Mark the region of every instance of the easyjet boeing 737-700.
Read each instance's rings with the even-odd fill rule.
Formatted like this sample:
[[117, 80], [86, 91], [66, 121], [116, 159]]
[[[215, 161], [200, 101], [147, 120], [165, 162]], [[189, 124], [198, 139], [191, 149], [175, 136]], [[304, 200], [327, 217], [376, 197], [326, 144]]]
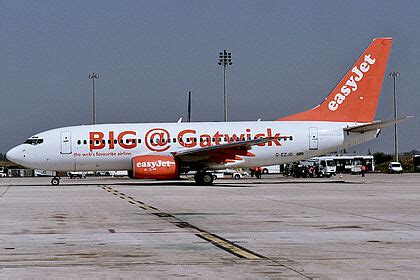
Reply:
[[[243, 168], [286, 163], [309, 158], [348, 148], [376, 138], [383, 126], [393, 124], [401, 120], [373, 121], [392, 43], [392, 38], [376, 38], [358, 59], [321, 104], [309, 110], [272, 121], [234, 122], [151, 123], [125, 124], [107, 124], [64, 127], [43, 132], [31, 137], [22, 144], [7, 152], [6, 157], [11, 161], [26, 167], [58, 171], [88, 171], [127, 170], [132, 178], [175, 179], [183, 172], [196, 171], [195, 180], [198, 184], [211, 185], [214, 179], [209, 170], [243, 167]], [[54, 177], [51, 181], [53, 185], [59, 184], [59, 177]]]

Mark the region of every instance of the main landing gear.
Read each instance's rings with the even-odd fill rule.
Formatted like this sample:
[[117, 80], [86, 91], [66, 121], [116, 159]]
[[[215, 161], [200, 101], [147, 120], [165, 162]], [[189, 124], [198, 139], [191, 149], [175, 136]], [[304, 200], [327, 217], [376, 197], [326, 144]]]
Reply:
[[51, 180], [51, 185], [56, 186], [58, 186], [60, 183], [60, 177], [53, 177]]
[[214, 180], [214, 178], [212, 174], [208, 172], [197, 172], [194, 177], [195, 182], [199, 185], [212, 185]]

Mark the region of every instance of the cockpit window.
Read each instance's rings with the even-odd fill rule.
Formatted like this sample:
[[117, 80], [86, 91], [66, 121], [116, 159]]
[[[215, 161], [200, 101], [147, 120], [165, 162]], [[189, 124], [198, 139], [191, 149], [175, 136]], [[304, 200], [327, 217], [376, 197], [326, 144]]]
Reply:
[[28, 139], [23, 143], [34, 145], [37, 145], [43, 143], [43, 139], [32, 138], [30, 138]]

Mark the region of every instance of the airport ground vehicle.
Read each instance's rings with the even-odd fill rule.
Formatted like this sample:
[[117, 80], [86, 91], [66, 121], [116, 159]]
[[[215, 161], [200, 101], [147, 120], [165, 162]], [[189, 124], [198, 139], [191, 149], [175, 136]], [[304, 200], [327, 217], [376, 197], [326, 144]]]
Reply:
[[336, 175], [336, 168], [334, 160], [330, 158], [326, 157], [316, 157], [308, 160], [304, 160], [293, 163], [291, 166], [286, 166], [285, 170], [283, 174], [286, 176], [292, 176], [298, 178], [303, 177], [301, 178], [312, 177], [326, 177], [328, 178]]
[[248, 173], [231, 169], [227, 169], [225, 170], [218, 170], [211, 172], [214, 178], [214, 179], [221, 178], [227, 178], [240, 179], [246, 177], [244, 176], [248, 176]]
[[0, 167], [0, 177], [7, 177], [7, 173], [4, 167]]
[[128, 172], [124, 170], [119, 170], [121, 171], [99, 171], [95, 172], [95, 175], [98, 176], [108, 176], [117, 177], [128, 176]]
[[52, 177], [56, 176], [56, 172], [52, 171], [42, 170], [35, 169], [34, 172], [34, 176], [37, 177]]
[[322, 157], [317, 159], [317, 164], [316, 173], [318, 177], [326, 177], [328, 178], [336, 175], [336, 165], [334, 159], [326, 157]]
[[366, 172], [375, 172], [375, 164], [373, 155], [356, 155], [344, 154], [342, 155], [333, 155], [327, 156], [334, 160], [336, 164], [336, 173], [345, 173], [360, 174], [362, 165], [366, 166]]
[[262, 169], [262, 173], [265, 174], [276, 174], [281, 173], [280, 169], [280, 165], [273, 165], [269, 166], [265, 166], [261, 167]]
[[76, 172], [67, 172], [67, 176], [71, 178], [69, 179], [80, 178], [86, 178], [87, 174], [87, 172], [80, 172], [74, 171]]
[[403, 173], [403, 169], [401, 163], [397, 162], [390, 162], [388, 166], [388, 173], [396, 173], [401, 174]]
[[[211, 185], [214, 179], [210, 171], [231, 168], [246, 168], [293, 162], [341, 150], [375, 139], [379, 134], [382, 127], [394, 124], [406, 118], [386, 121], [374, 121], [377, 104], [392, 43], [392, 38], [376, 38], [362, 54], [325, 99], [318, 105], [311, 109], [272, 121], [179, 123], [106, 124], [65, 127], [42, 132], [31, 137], [22, 144], [7, 152], [6, 157], [13, 162], [28, 167], [49, 170], [78, 172], [88, 170], [96, 171], [117, 170], [127, 170], [131, 177], [139, 179], [148, 178], [162, 180], [178, 178], [180, 174], [193, 170], [197, 171], [195, 177], [197, 184]], [[50, 181], [55, 185], [59, 183], [58, 177]]]
[[109, 171], [97, 171], [96, 173], [95, 171], [95, 176], [111, 176], [111, 172]]
[[301, 162], [297, 162], [292, 165], [292, 169], [291, 176], [292, 176], [296, 178], [305, 178], [310, 176], [308, 172], [308, 166], [307, 166]]
[[420, 172], [420, 155], [414, 155], [413, 158], [413, 168], [415, 172]]
[[120, 177], [127, 176], [129, 175], [127, 171], [125, 170], [120, 170], [118, 171], [110, 171], [111, 176], [116, 177]]

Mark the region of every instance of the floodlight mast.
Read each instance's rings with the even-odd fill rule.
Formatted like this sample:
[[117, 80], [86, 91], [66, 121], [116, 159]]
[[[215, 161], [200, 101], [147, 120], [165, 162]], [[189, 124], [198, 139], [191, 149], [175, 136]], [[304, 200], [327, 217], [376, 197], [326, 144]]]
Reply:
[[92, 79], [92, 124], [96, 124], [96, 104], [95, 87], [95, 80], [99, 78], [99, 74], [92, 72], [94, 73], [89, 74], [89, 79]]
[[227, 109], [228, 104], [227, 100], [226, 83], [226, 69], [228, 65], [232, 65], [231, 52], [227, 52], [225, 49], [224, 51], [219, 53], [219, 60], [218, 65], [224, 66], [223, 67], [223, 82], [224, 102], [224, 121], [227, 122], [228, 120], [228, 107]]
[[[401, 76], [400, 75], [400, 73], [395, 71], [390, 73], [390, 77], [394, 78], [393, 79], [393, 99], [394, 119], [397, 119], [397, 100], [396, 85], [397, 77]], [[398, 132], [397, 125], [395, 122], [394, 127], [394, 153], [395, 161], [398, 162], [399, 160], [398, 141]]]

